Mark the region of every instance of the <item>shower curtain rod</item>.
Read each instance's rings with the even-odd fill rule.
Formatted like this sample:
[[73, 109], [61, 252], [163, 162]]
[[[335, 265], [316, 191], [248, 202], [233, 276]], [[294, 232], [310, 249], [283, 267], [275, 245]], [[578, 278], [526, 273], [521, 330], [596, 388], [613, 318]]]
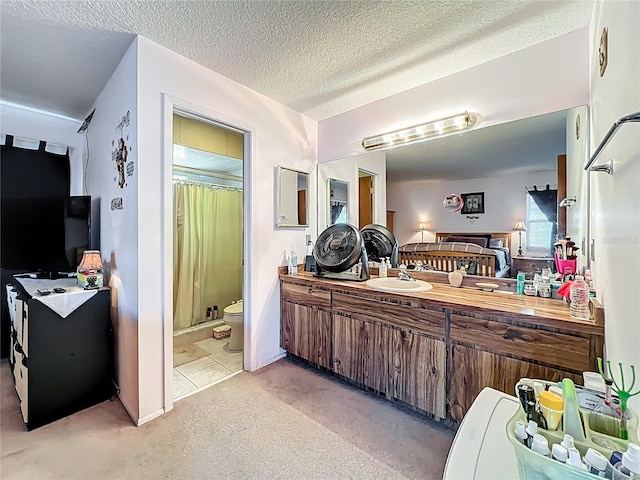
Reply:
[[213, 183], [199, 181], [186, 179], [173, 178], [173, 183], [179, 183], [189, 185], [194, 185], [208, 187], [208, 188], [242, 192], [244, 188], [234, 186], [217, 184]]

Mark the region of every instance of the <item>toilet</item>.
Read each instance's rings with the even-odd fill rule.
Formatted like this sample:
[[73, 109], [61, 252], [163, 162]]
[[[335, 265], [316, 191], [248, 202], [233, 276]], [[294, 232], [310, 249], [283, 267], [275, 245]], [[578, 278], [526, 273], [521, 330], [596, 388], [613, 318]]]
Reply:
[[231, 327], [231, 334], [228, 347], [230, 351], [240, 351], [243, 349], [244, 337], [244, 324], [243, 305], [243, 301], [241, 300], [228, 306], [224, 310], [223, 322]]

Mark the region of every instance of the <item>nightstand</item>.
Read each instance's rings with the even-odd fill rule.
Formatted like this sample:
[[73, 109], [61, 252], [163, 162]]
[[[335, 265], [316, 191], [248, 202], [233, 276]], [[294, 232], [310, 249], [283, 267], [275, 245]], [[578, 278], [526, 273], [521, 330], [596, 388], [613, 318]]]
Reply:
[[542, 269], [547, 268], [551, 269], [552, 272], [555, 271], [555, 265], [553, 257], [543, 257], [521, 256], [512, 256], [512, 277], [516, 278], [518, 272], [525, 272], [525, 279], [533, 279], [535, 273], [541, 273]]

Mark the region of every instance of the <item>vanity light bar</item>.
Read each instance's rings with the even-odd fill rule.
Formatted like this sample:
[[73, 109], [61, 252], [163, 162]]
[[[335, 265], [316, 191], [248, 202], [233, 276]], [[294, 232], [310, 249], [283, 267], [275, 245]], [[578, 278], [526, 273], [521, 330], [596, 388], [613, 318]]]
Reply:
[[365, 150], [371, 150], [389, 147], [424, 140], [430, 137], [441, 135], [452, 132], [472, 128], [476, 123], [476, 116], [467, 112], [453, 116], [399, 130], [372, 136], [366, 137], [362, 140], [362, 145]]

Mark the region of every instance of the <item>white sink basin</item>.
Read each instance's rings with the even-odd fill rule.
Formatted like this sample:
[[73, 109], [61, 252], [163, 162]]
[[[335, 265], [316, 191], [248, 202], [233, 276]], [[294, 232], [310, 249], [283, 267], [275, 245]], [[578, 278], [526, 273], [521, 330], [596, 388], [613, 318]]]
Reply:
[[371, 289], [379, 291], [388, 292], [409, 293], [430, 291], [433, 287], [433, 285], [427, 282], [413, 279], [409, 281], [396, 278], [373, 278], [365, 282], [366, 286]]

